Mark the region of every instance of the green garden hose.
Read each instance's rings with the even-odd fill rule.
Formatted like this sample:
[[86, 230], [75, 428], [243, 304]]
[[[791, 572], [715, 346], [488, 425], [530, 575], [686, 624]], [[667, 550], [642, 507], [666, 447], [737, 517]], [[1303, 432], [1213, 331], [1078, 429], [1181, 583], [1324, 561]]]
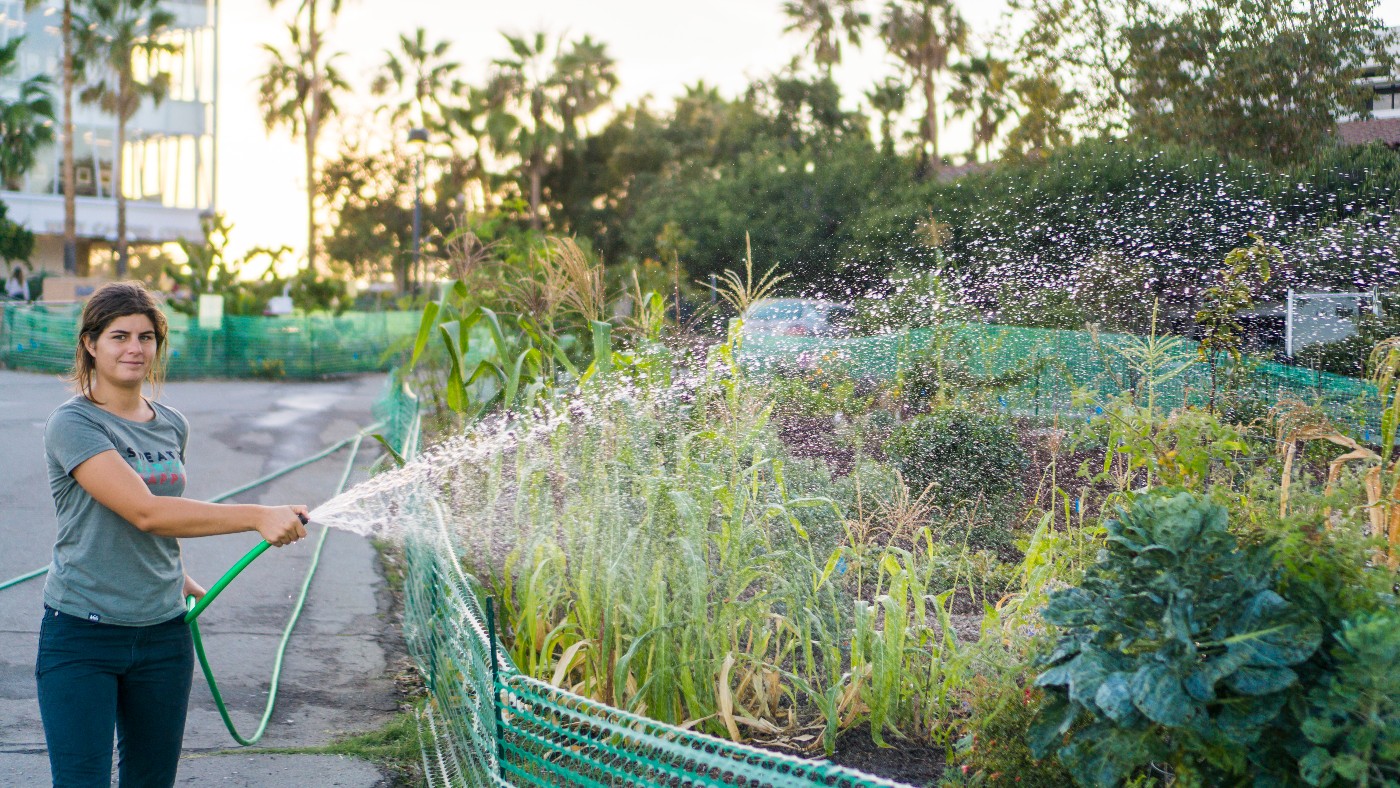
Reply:
[[48, 571], [48, 567], [45, 566], [6, 581], [0, 584], [0, 590], [4, 590], [44, 574]]
[[[196, 619], [221, 591], [251, 563], [272, 545], [264, 540], [249, 551], [215, 583], [197, 603], [192, 595], [186, 598], [187, 612], [184, 620], [189, 624], [196, 653], [213, 699], [227, 730], [237, 743], [243, 746], [251, 746], [262, 738], [272, 715], [278, 693], [285, 653], [293, 630], [300, 617], [330, 529], [326, 526], [321, 533], [292, 612], [284, 629], [276, 651], [267, 701], [256, 731], [246, 739], [236, 729], [221, 694], [205, 652], [199, 627]], [[347, 482], [364, 436], [378, 425], [360, 431], [353, 439], [353, 445], [342, 476], [332, 497], [342, 492]], [[324, 452], [315, 459], [326, 456], [329, 452]]]

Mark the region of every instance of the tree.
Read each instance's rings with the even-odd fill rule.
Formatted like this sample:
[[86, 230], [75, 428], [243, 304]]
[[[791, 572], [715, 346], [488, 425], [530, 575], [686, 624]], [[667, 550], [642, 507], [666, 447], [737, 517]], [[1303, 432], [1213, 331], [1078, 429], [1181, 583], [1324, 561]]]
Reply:
[[1017, 105], [1020, 109], [1017, 125], [1009, 132], [1004, 142], [1003, 150], [1010, 154], [1025, 157], [1043, 157], [1072, 141], [1068, 117], [1075, 107], [1078, 93], [1064, 92], [1056, 76], [1048, 74], [1028, 74], [1011, 82], [1011, 88], [1017, 98]]
[[467, 87], [455, 75], [461, 64], [446, 58], [451, 42], [444, 40], [429, 44], [424, 28], [418, 27], [411, 36], [400, 34], [400, 51], [385, 50], [386, 59], [371, 82], [371, 91], [376, 97], [396, 93], [397, 103], [386, 106], [395, 124], [425, 128], [431, 135], [450, 138], [454, 119], [458, 116], [456, 105], [446, 100], [462, 94]]
[[1127, 91], [1135, 129], [1156, 140], [1209, 144], [1224, 153], [1266, 158], [1279, 163], [1305, 160], [1333, 135], [1337, 118], [1364, 112], [1373, 90], [1361, 80], [1370, 64], [1379, 64], [1378, 73], [1390, 74], [1391, 58], [1385, 53], [1392, 37], [1374, 15], [1375, 4], [1369, 0], [1303, 4], [1290, 0], [1193, 0], [1179, 5], [1153, 7], [1133, 24], [1118, 31], [1126, 44], [1129, 65]]
[[1018, 43], [1018, 72], [1042, 78], [1037, 90], [1076, 97], [1071, 125], [1101, 136], [1136, 134], [1161, 142], [1204, 143], [1226, 154], [1270, 159], [1276, 163], [1300, 162], [1315, 154], [1331, 135], [1338, 118], [1363, 112], [1372, 89], [1361, 79], [1369, 73], [1388, 74], [1393, 60], [1387, 53], [1392, 37], [1374, 15], [1375, 0], [1337, 0], [1325, 3], [1278, 0], [1191, 0], [1175, 4], [1159, 0], [1013, 0], [1013, 8], [1030, 20]]
[[952, 67], [955, 84], [948, 97], [955, 118], [973, 113], [973, 137], [972, 156], [975, 161], [977, 145], [982, 145], [984, 160], [990, 161], [990, 145], [995, 138], [1002, 124], [1012, 112], [1010, 100], [1010, 86], [1013, 76], [1007, 61], [988, 54], [956, 63]]
[[951, 0], [888, 0], [880, 31], [889, 51], [900, 63], [904, 71], [923, 95], [925, 108], [919, 131], [922, 142], [921, 157], [926, 174], [936, 168], [939, 162], [937, 100], [937, 82], [940, 75], [947, 70], [952, 53], [965, 47], [969, 33], [969, 27]]
[[554, 63], [554, 72], [549, 81], [552, 89], [557, 95], [556, 102], [565, 140], [573, 143], [581, 139], [580, 124], [584, 119], [609, 103], [612, 94], [619, 84], [615, 62], [607, 52], [606, 44], [594, 40], [587, 34], [559, 54]]
[[546, 34], [542, 30], [528, 37], [504, 34], [514, 57], [493, 60], [495, 70], [486, 87], [487, 100], [491, 108], [487, 126], [494, 149], [513, 152], [519, 159], [519, 171], [526, 182], [530, 226], [538, 231], [542, 227], [543, 179], [557, 145], [560, 132], [549, 110], [547, 93], [549, 76]]
[[[343, 53], [325, 53], [324, 48], [324, 32], [317, 19], [325, 10], [333, 21], [341, 8], [342, 0], [299, 0], [293, 21], [287, 26], [289, 38], [285, 50], [266, 43], [263, 48], [270, 58], [267, 69], [259, 78], [259, 108], [268, 132], [285, 126], [294, 137], [300, 135], [304, 144], [307, 197], [307, 268], [314, 271], [318, 253], [316, 206], [319, 186], [317, 148], [325, 123], [339, 111], [335, 99], [337, 93], [350, 90], [334, 63]], [[270, 6], [277, 7], [281, 0], [269, 0]]]
[[[399, 293], [409, 293], [414, 287], [411, 251], [415, 165], [412, 157], [399, 150], [376, 152], [352, 138], [343, 143], [339, 156], [325, 163], [319, 191], [325, 195], [328, 208], [333, 217], [325, 244], [326, 257], [357, 275], [375, 277], [387, 273], [392, 275]], [[442, 237], [462, 208], [454, 201], [471, 175], [468, 160], [453, 156], [434, 168], [437, 178], [424, 193], [422, 235], [424, 254], [429, 257], [441, 250]]]
[[807, 50], [820, 70], [829, 76], [833, 67], [842, 61], [842, 32], [850, 45], [860, 47], [863, 30], [872, 22], [869, 14], [859, 10], [858, 0], [787, 0], [783, 5], [783, 11], [790, 21], [784, 32], [803, 34], [808, 37]]
[[[124, 190], [126, 129], [129, 122], [146, 99], [159, 104], [169, 93], [171, 75], [156, 68], [157, 55], [180, 51], [177, 45], [163, 39], [175, 23], [175, 16], [162, 8], [160, 0], [83, 0], [75, 31], [75, 42], [87, 71], [87, 83], [79, 95], [82, 102], [99, 106], [117, 119], [114, 147], [112, 189], [116, 203], [116, 276], [125, 277], [129, 262], [126, 217], [126, 194]], [[144, 58], [145, 62], [138, 71], [137, 58]]]
[[1130, 104], [1127, 89], [1128, 53], [1118, 30], [1136, 23], [1152, 0], [1008, 0], [1013, 16], [1027, 21], [1016, 45], [1017, 59], [1014, 69], [1024, 75], [1023, 90], [1045, 95], [1074, 96], [1076, 112], [1072, 125], [1096, 136], [1109, 136], [1126, 131]]
[[541, 230], [545, 211], [545, 180], [556, 169], [569, 170], [567, 158], [578, 146], [580, 121], [607, 103], [618, 82], [614, 63], [604, 45], [585, 36], [565, 49], [562, 45], [551, 47], [543, 31], [527, 36], [504, 35], [513, 56], [494, 60], [494, 69], [484, 95], [489, 108], [486, 127], [493, 149], [515, 155], [528, 202], [530, 227]]
[[73, 0], [63, 0], [61, 19], [63, 122], [62, 180], [64, 199], [64, 272], [71, 274], [87, 274], [86, 254], [81, 269], [78, 263], [76, 221], [76, 172], [74, 158], [74, 131], [72, 102], [76, 83], [76, 74], [82, 68], [76, 57], [76, 45], [73, 27]]
[[880, 117], [881, 141], [881, 151], [887, 155], [893, 154], [894, 150], [893, 124], [896, 117], [905, 110], [907, 99], [907, 87], [897, 79], [889, 77], [865, 94], [872, 108]]
[[[53, 142], [52, 122], [54, 118], [53, 100], [49, 89], [51, 82], [46, 75], [36, 75], [21, 82], [14, 98], [0, 98], [0, 181], [10, 185], [34, 164], [39, 149]], [[0, 80], [11, 81], [18, 66], [18, 53], [24, 39], [21, 35], [0, 47]]]
[[[45, 75], [37, 75], [21, 82], [14, 98], [0, 98], [0, 182], [9, 185], [18, 180], [33, 164], [39, 149], [53, 141], [52, 119], [54, 115], [52, 99], [48, 89], [50, 82]], [[32, 232], [7, 218], [5, 205], [0, 204], [0, 256], [7, 260], [28, 260], [32, 253], [35, 240]], [[10, 81], [18, 66], [18, 53], [23, 41], [22, 35], [0, 47], [0, 80]]]
[[190, 295], [188, 300], [174, 299], [170, 302], [175, 310], [192, 315], [198, 314], [198, 295], [225, 291], [237, 282], [240, 269], [236, 262], [225, 259], [230, 234], [233, 228], [223, 213], [217, 213], [201, 219], [201, 227], [204, 237], [203, 241], [198, 243], [183, 239], [176, 241], [187, 261], [181, 266], [167, 261], [164, 273], [178, 285], [187, 288]]
[[615, 62], [607, 52], [606, 45], [585, 35], [560, 53], [554, 62], [554, 72], [550, 80], [558, 111], [561, 131], [557, 164], [551, 186], [556, 202], [565, 207], [564, 216], [577, 211], [583, 203], [591, 202], [592, 195], [587, 193], [590, 141], [583, 121], [609, 103], [613, 92], [619, 84]]
[[[78, 262], [76, 224], [76, 176], [73, 158], [74, 151], [73, 140], [72, 102], [77, 80], [76, 75], [82, 68], [76, 57], [73, 27], [73, 0], [62, 0], [60, 29], [61, 47], [62, 141], [62, 155], [61, 176], [64, 199], [63, 270], [70, 274], [86, 274], [86, 258], [80, 271]], [[24, 0], [24, 11], [31, 11], [44, 0]]]

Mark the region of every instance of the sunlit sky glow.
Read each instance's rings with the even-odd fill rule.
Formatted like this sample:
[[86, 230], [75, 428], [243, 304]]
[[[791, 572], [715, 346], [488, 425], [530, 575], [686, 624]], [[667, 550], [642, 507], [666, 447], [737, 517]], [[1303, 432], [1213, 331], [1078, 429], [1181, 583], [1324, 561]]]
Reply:
[[[360, 94], [344, 102], [349, 115], [361, 114], [371, 106], [367, 86], [386, 49], [397, 48], [398, 35], [425, 26], [431, 41], [448, 39], [463, 78], [479, 85], [486, 77], [492, 60], [508, 54], [499, 31], [522, 33], [543, 30], [572, 37], [588, 34], [606, 43], [617, 63], [621, 83], [615, 101], [623, 105], [649, 94], [662, 104], [701, 78], [733, 97], [753, 80], [778, 71], [803, 49], [801, 38], [782, 33], [786, 23], [779, 0], [714, 0], [697, 4], [644, 0], [519, 0], [507, 3], [447, 3], [440, 0], [345, 0], [343, 13], [331, 33], [330, 47], [348, 53], [340, 66]], [[256, 77], [268, 62], [260, 44], [282, 41], [284, 21], [293, 3], [273, 12], [264, 2], [225, 0], [221, 4], [221, 84], [218, 206], [235, 225], [230, 249], [238, 255], [255, 246], [305, 246], [304, 163], [301, 144], [280, 131], [268, 136], [256, 109]], [[877, 42], [869, 42], [862, 51], [847, 50], [846, 61], [836, 74], [852, 107], [869, 86], [894, 71]], [[1003, 23], [1004, 0], [961, 4], [978, 40], [990, 39]], [[970, 143], [965, 128], [949, 127], [941, 147], [950, 154], [965, 151]], [[1379, 15], [1390, 25], [1400, 24], [1400, 0], [1382, 0]], [[332, 142], [322, 148], [333, 153]]]

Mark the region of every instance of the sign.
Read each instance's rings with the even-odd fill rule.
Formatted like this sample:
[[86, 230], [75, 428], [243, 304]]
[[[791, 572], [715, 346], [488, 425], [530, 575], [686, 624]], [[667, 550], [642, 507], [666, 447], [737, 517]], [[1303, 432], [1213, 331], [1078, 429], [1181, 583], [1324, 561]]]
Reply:
[[224, 301], [222, 296], [211, 294], [200, 294], [198, 302], [198, 327], [202, 330], [220, 330], [222, 326]]
[[285, 295], [271, 297], [268, 302], [264, 311], [264, 316], [275, 316], [288, 315], [292, 313], [294, 307], [292, 297]]

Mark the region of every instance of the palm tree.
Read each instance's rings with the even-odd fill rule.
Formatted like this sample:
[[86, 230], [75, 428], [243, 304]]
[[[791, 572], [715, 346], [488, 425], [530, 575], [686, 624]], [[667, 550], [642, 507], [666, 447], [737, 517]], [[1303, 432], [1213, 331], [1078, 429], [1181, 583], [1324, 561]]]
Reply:
[[[75, 43], [73, 29], [73, 0], [62, 0], [60, 32], [62, 52], [61, 90], [63, 102], [62, 131], [62, 177], [64, 200], [64, 272], [71, 274], [87, 274], [86, 267], [79, 272], [77, 260], [76, 206], [75, 194], [76, 176], [73, 158], [73, 122], [72, 101], [76, 83], [76, 74], [82, 68], [75, 58]], [[24, 10], [28, 12], [39, 6], [44, 0], [24, 0]]]
[[399, 103], [386, 107], [393, 122], [423, 128], [435, 136], [450, 137], [453, 116], [452, 107], [444, 99], [461, 95], [466, 89], [465, 84], [454, 76], [461, 64], [446, 59], [451, 42], [444, 40], [429, 45], [425, 29], [420, 27], [411, 35], [399, 35], [400, 51], [385, 50], [386, 58], [371, 82], [371, 92], [378, 97], [396, 93]]
[[895, 117], [906, 109], [907, 87], [894, 77], [888, 77], [865, 94], [873, 110], [881, 116], [881, 151], [887, 155], [894, 153], [893, 125]]
[[920, 128], [920, 136], [924, 143], [922, 151], [926, 174], [936, 168], [939, 160], [937, 102], [937, 82], [939, 75], [947, 69], [952, 52], [964, 49], [969, 33], [968, 25], [951, 0], [889, 0], [886, 4], [881, 33], [889, 51], [901, 64], [904, 70], [922, 93], [925, 101], [925, 112]]
[[1010, 84], [1013, 77], [1009, 62], [989, 54], [954, 64], [951, 69], [955, 77], [955, 84], [948, 97], [955, 118], [976, 112], [973, 122], [973, 158], [976, 159], [976, 149], [979, 144], [983, 147], [984, 160], [990, 161], [990, 144], [995, 138], [1002, 124], [1012, 112], [1010, 100]]
[[[78, 98], [84, 103], [97, 105], [117, 119], [117, 132], [114, 147], [112, 186], [117, 212], [116, 245], [116, 276], [125, 277], [128, 266], [124, 156], [127, 124], [147, 99], [159, 105], [169, 93], [170, 73], [156, 70], [157, 55], [178, 52], [178, 45], [161, 39], [175, 24], [175, 16], [161, 7], [161, 0], [83, 0], [81, 9], [75, 18], [75, 48], [80, 52], [87, 71], [86, 85]], [[138, 73], [137, 58], [145, 58], [145, 64]]]
[[468, 181], [477, 181], [480, 189], [481, 208], [489, 210], [492, 206], [498, 178], [487, 168], [487, 156], [492, 136], [489, 123], [492, 119], [493, 105], [488, 91], [478, 87], [467, 85], [461, 103], [445, 108], [446, 120], [449, 126], [473, 141], [472, 152], [464, 157], [469, 173]]
[[[487, 84], [486, 95], [491, 110], [487, 125], [494, 149], [513, 152], [520, 157], [520, 169], [527, 183], [531, 229], [541, 230], [542, 182], [550, 163], [550, 154], [557, 144], [561, 133], [549, 113], [550, 62], [545, 32], [538, 32], [529, 37], [504, 34], [514, 57], [494, 60], [495, 71]], [[526, 115], [529, 122], [524, 122], [516, 114], [517, 110]]]
[[[54, 110], [49, 78], [42, 74], [28, 78], [20, 84], [17, 96], [12, 99], [0, 98], [0, 183], [9, 184], [32, 166], [41, 147], [52, 143], [54, 136], [53, 126]], [[24, 39], [21, 35], [0, 47], [0, 81], [9, 81], [18, 67], [18, 51]]]
[[[608, 102], [618, 83], [616, 65], [603, 44], [586, 35], [565, 48], [562, 43], [551, 48], [544, 31], [525, 36], [504, 35], [513, 56], [495, 60], [493, 72], [484, 91], [473, 97], [475, 117], [482, 118], [484, 136], [494, 151], [518, 157], [517, 171], [528, 199], [531, 227], [542, 228], [545, 178], [553, 172], [568, 173], [569, 159], [583, 139], [582, 122]], [[556, 187], [551, 196], [559, 198], [561, 193]]]
[[[74, 159], [74, 131], [72, 102], [76, 81], [76, 74], [81, 68], [76, 59], [76, 45], [73, 28], [73, 0], [63, 0], [61, 28], [62, 53], [63, 134], [62, 171], [64, 203], [64, 272], [71, 274], [88, 274], [86, 256], [81, 271], [78, 265], [76, 221], [76, 173]], [[27, 0], [27, 4], [37, 5], [40, 0]]]
[[[316, 199], [320, 190], [320, 180], [317, 175], [317, 146], [325, 123], [339, 111], [334, 99], [337, 92], [349, 91], [349, 87], [334, 63], [343, 53], [325, 54], [323, 32], [317, 21], [321, 11], [327, 11], [332, 21], [341, 9], [342, 0], [325, 0], [330, 8], [323, 8], [323, 0], [299, 0], [293, 22], [287, 26], [289, 36], [288, 47], [283, 51], [270, 44], [262, 45], [270, 60], [267, 69], [259, 78], [259, 106], [266, 129], [270, 132], [285, 125], [294, 137], [300, 135], [304, 143], [307, 198], [307, 270], [314, 270], [318, 252], [316, 225]], [[281, 0], [269, 0], [269, 6], [275, 8]]]
[[582, 120], [608, 103], [619, 82], [615, 61], [607, 52], [606, 43], [594, 41], [589, 35], [585, 35], [555, 59], [554, 72], [550, 79], [550, 86], [557, 95], [557, 105], [562, 129], [567, 139], [575, 141], [581, 138], [578, 126]]
[[862, 31], [871, 23], [870, 15], [858, 9], [859, 0], [787, 0], [783, 5], [783, 12], [791, 20], [785, 31], [808, 35], [808, 49], [816, 65], [829, 76], [832, 68], [842, 61], [841, 40], [843, 31], [849, 44], [860, 47]]

